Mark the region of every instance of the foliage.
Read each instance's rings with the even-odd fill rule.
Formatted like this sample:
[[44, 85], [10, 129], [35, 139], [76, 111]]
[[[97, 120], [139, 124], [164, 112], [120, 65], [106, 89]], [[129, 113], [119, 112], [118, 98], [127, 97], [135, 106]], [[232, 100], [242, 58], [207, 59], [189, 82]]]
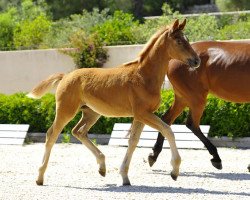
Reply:
[[[18, 93], [10, 96], [1, 94], [0, 97], [0, 123], [11, 123], [16, 124], [25, 123], [30, 124], [30, 132], [45, 132], [51, 125], [54, 119], [55, 113], [55, 102], [54, 95], [48, 94], [39, 100], [35, 100], [27, 98], [24, 93]], [[218, 136], [216, 137], [226, 136], [234, 138], [239, 137], [250, 137], [250, 104], [242, 104], [226, 102], [210, 95], [208, 99], [207, 105], [201, 120], [201, 124], [206, 124], [211, 126], [209, 136]], [[119, 123], [131, 122], [132, 118], [111, 118], [101, 117], [95, 125], [90, 129], [90, 133], [109, 134], [111, 133], [114, 123]], [[174, 97], [173, 91], [162, 91], [162, 102], [156, 115], [160, 116], [170, 107], [173, 101]], [[74, 126], [79, 120], [81, 116], [80, 112], [63, 130], [65, 143], [69, 140], [69, 134]], [[187, 108], [175, 121], [175, 124], [185, 124], [188, 112]]]
[[215, 0], [215, 3], [221, 12], [231, 11], [246, 10], [250, 10], [250, 1], [248, 0]]
[[209, 96], [208, 101], [208, 103], [202, 121], [203, 124], [208, 123], [211, 125], [210, 134], [210, 136], [217, 136], [219, 137], [224, 136], [233, 137], [231, 138], [240, 137], [250, 137], [250, 128], [249, 124], [250, 120], [250, 105], [249, 103], [245, 104], [240, 104], [236, 103], [226, 102], [220, 99], [216, 99], [215, 97]]
[[187, 36], [189, 37], [190, 41], [210, 40], [214, 40], [219, 32], [217, 23], [216, 18], [215, 16], [211, 16], [204, 14], [205, 15], [201, 15], [198, 17], [188, 19], [188, 22], [186, 26], [184, 31]]
[[51, 125], [55, 115], [54, 111], [55, 107], [54, 96], [52, 95], [48, 95], [44, 96], [41, 100], [35, 100], [28, 98], [22, 93], [18, 93], [10, 96], [1, 94], [0, 97], [0, 123], [6, 124], [10, 123], [11, 124], [30, 124], [30, 130], [34, 132], [45, 132]]
[[105, 4], [104, 2], [105, 0], [63, 0], [46, 0], [46, 1], [50, 7], [53, 14], [53, 19], [56, 20], [64, 18], [69, 16], [73, 14], [79, 14], [83, 11], [82, 10], [92, 11], [95, 8], [103, 9], [105, 8]]
[[64, 51], [64, 52], [73, 57], [75, 63], [77, 67], [78, 68], [82, 68], [101, 67], [106, 62], [107, 58], [107, 50], [103, 48], [103, 44], [97, 35], [95, 34], [88, 36], [82, 31], [77, 32], [71, 36], [70, 40], [71, 46], [74, 50], [67, 51], [69, 50]]
[[249, 33], [250, 27], [250, 21], [246, 21], [248, 22], [238, 22], [237, 24], [227, 25], [221, 29], [217, 36], [217, 39], [223, 40], [236, 39], [249, 39], [250, 37], [250, 31]]
[[25, 20], [20, 22], [16, 27], [14, 31], [14, 38], [13, 36], [14, 44], [16, 49], [24, 49], [22, 48], [29, 49], [37, 49], [43, 41], [43, 40], [48, 33], [51, 27], [51, 22], [43, 15], [39, 15], [33, 20]]
[[121, 11], [115, 11], [114, 15], [110, 18], [106, 20], [103, 24], [99, 24], [95, 26], [94, 30], [97, 34], [101, 41], [103, 41], [106, 45], [131, 44], [137, 43], [136, 42], [135, 37], [132, 31], [132, 27], [138, 26], [140, 22], [134, 20], [133, 16], [130, 14], [124, 13]]
[[83, 31], [88, 35], [94, 32], [93, 29], [97, 24], [100, 25], [102, 24], [111, 17], [108, 15], [108, 11], [109, 10], [105, 9], [101, 11], [98, 9], [93, 9], [92, 13], [87, 11], [88, 10], [83, 10], [81, 14], [74, 14], [67, 18], [61, 19], [57, 21], [53, 22], [50, 33], [45, 37], [43, 44], [44, 47], [51, 48], [57, 48], [66, 47], [70, 46], [70, 43], [69, 38], [75, 33], [81, 31]]
[[32, 1], [34, 0], [22, 0], [19, 7], [17, 2], [15, 3], [9, 7], [8, 7], [6, 11], [0, 14], [0, 25], [5, 28], [0, 30], [0, 48], [6, 50], [10, 50], [24, 46], [24, 48], [30, 48], [34, 47], [37, 48], [44, 38], [46, 34], [49, 30], [51, 23], [47, 5], [44, 0]]
[[17, 10], [15, 9], [9, 9], [8, 11], [4, 13], [0, 13], [0, 28], [1, 26], [0, 33], [0, 48], [3, 49], [12, 49], [13, 47], [13, 34], [15, 27], [15, 23], [16, 25], [14, 18], [13, 20], [15, 13], [16, 15]]

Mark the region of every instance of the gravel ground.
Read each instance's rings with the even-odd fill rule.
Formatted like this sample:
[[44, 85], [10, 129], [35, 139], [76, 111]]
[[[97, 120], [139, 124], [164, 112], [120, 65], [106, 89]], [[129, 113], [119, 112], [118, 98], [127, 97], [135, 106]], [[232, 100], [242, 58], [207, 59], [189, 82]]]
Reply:
[[37, 174], [37, 170], [40, 165], [43, 154], [43, 144], [33, 144], [24, 146], [8, 146], [4, 145], [0, 146], [0, 200], [14, 199], [28, 200], [39, 199], [53, 200], [83, 199], [144, 199], [142, 200], [169, 199], [179, 200], [188, 199], [227, 199], [225, 200], [234, 199], [241, 200], [250, 199], [250, 174], [246, 168], [250, 162], [250, 149], [246, 150], [219, 148], [218, 150], [223, 162], [223, 170], [216, 170], [210, 163], [210, 156], [206, 150], [189, 150], [181, 149], [180, 153], [182, 157], [181, 173], [177, 181], [173, 181], [169, 175], [171, 168], [169, 163], [170, 159], [170, 149], [164, 149], [157, 162], [151, 169], [147, 162], [147, 156], [151, 149], [145, 148], [137, 148], [133, 157], [130, 169], [130, 179], [132, 186], [121, 186], [121, 178], [119, 174], [119, 168], [126, 150], [125, 147], [98, 146], [106, 156], [107, 173], [105, 178], [101, 177], [97, 172], [98, 168], [94, 156], [83, 146], [79, 144], [56, 144], [53, 149], [48, 168], [46, 172], [44, 186], [36, 186], [35, 181]]

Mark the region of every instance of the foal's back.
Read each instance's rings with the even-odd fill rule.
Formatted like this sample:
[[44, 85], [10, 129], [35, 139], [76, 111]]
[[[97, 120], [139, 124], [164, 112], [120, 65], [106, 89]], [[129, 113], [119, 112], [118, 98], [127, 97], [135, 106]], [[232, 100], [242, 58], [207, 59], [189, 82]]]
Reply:
[[[174, 87], [177, 92], [183, 93], [184, 90], [193, 93], [201, 93], [196, 95], [201, 95], [209, 92], [225, 100], [236, 102], [250, 102], [250, 41], [240, 42], [216, 42], [208, 41], [206, 42], [198, 42], [191, 45], [193, 47], [201, 59], [201, 67], [194, 71], [190, 71], [187, 66], [185, 68], [183, 63], [175, 60], [171, 61], [169, 66], [168, 73], [169, 78]], [[189, 89], [193, 87], [193, 90]]]

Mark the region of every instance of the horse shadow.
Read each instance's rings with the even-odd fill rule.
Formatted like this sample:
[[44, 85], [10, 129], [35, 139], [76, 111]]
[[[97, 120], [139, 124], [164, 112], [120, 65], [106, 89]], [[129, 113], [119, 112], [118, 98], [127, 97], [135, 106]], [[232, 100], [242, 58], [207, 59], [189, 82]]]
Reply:
[[66, 188], [70, 188], [84, 190], [88, 190], [102, 192], [109, 192], [126, 193], [130, 192], [131, 193], [143, 193], [147, 194], [168, 193], [176, 194], [174, 193], [183, 194], [193, 194], [191, 193], [200, 194], [207, 194], [218, 195], [222, 195], [226, 193], [230, 195], [241, 196], [245, 196], [250, 197], [250, 193], [246, 192], [229, 192], [229, 193], [221, 191], [209, 190], [201, 188], [193, 188], [173, 187], [169, 187], [161, 186], [163, 187], [155, 186], [136, 185], [128, 186], [119, 186], [115, 184], [108, 184], [105, 186], [100, 188], [90, 187], [85, 187], [87, 188], [65, 186]]
[[[210, 172], [198, 173], [200, 174], [193, 172], [184, 172], [180, 174], [180, 176], [189, 177], [207, 178], [221, 179], [226, 180], [236, 181], [243, 180], [250, 180], [250, 173], [246, 172], [247, 173], [236, 173], [238, 174], [232, 173], [226, 173], [220, 172], [216, 173], [214, 172]], [[165, 175], [170, 173], [164, 170], [153, 170], [153, 173]]]

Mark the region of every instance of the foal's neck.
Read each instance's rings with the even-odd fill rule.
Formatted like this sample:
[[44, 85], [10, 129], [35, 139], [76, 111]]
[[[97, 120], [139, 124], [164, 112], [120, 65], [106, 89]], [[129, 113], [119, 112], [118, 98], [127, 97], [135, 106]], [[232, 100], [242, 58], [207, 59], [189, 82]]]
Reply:
[[140, 72], [142, 76], [147, 82], [146, 84], [152, 83], [151, 87], [153, 87], [159, 90], [161, 89], [165, 77], [166, 67], [167, 67], [170, 60], [170, 58], [167, 51], [168, 48], [166, 44], [159, 44], [151, 50], [147, 56], [142, 62], [140, 66]]

